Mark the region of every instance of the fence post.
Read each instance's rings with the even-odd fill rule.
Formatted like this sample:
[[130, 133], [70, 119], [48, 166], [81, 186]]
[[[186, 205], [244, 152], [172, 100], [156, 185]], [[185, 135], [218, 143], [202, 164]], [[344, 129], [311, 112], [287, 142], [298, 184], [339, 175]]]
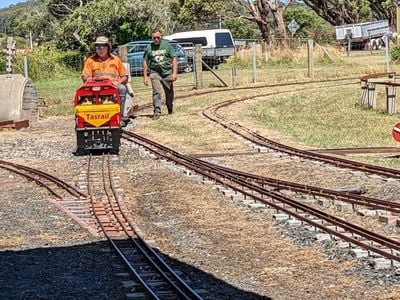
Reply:
[[234, 89], [236, 84], [235, 83], [236, 71], [236, 67], [234, 66], [232, 66], [232, 74], [231, 72], [232, 76], [232, 86]]
[[365, 106], [369, 105], [368, 104], [368, 82], [364, 81], [361, 81], [361, 104]]
[[314, 69], [313, 52], [313, 41], [314, 40], [310, 39], [307, 41], [308, 57], [308, 77], [310, 78], [314, 78]]
[[347, 36], [347, 56], [350, 56], [351, 48], [351, 35], [346, 34]]
[[374, 108], [375, 110], [376, 106], [376, 95], [377, 97], [376, 84], [374, 83], [369, 83], [368, 86], [368, 106]]
[[27, 79], [29, 77], [28, 70], [28, 61], [27, 56], [23, 56], [23, 65], [24, 75]]
[[253, 70], [253, 83], [256, 83], [256, 42], [254, 42], [252, 43], [253, 53], [253, 60], [252, 64]]
[[120, 45], [122, 46], [118, 46], [118, 55], [123, 63], [128, 63], [127, 54], [127, 46], [125, 45]]
[[200, 44], [196, 44], [195, 47], [194, 59], [195, 61], [194, 65], [195, 69], [195, 88], [197, 89], [201, 89], [203, 88], [202, 77], [202, 45]]
[[387, 112], [391, 115], [396, 113], [396, 87], [391, 85], [390, 86], [386, 86], [386, 100]]
[[389, 74], [390, 71], [390, 40], [389, 38], [386, 34], [384, 37], [385, 47], [386, 65], [386, 69]]

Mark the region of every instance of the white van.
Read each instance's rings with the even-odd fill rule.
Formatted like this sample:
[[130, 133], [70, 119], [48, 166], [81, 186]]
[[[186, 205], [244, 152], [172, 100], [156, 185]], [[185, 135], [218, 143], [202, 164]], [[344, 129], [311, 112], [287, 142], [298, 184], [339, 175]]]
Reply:
[[204, 61], [211, 66], [217, 65], [223, 62], [227, 58], [234, 54], [234, 44], [231, 32], [227, 29], [214, 29], [210, 30], [204, 30], [194, 31], [178, 32], [164, 37], [165, 39], [177, 41], [185, 50], [190, 58], [193, 58], [193, 47], [197, 44], [201, 44], [203, 49], [202, 53]]

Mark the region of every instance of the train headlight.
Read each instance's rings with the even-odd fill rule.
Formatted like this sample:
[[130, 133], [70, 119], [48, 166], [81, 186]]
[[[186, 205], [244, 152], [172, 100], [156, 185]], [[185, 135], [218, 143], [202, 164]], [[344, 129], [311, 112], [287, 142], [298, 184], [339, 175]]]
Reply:
[[92, 91], [100, 91], [101, 89], [101, 87], [97, 86], [93, 87], [92, 86]]

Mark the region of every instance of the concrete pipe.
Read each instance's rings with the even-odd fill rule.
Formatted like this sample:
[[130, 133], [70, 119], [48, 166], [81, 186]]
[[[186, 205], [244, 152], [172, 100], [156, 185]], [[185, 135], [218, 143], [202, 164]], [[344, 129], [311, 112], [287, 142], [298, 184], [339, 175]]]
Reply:
[[12, 120], [16, 121], [23, 120], [29, 120], [29, 122], [36, 122], [38, 118], [38, 102], [37, 93], [31, 80], [19, 74], [12, 74], [10, 78], [7, 78], [7, 75], [0, 75], [0, 121], [5, 121]]

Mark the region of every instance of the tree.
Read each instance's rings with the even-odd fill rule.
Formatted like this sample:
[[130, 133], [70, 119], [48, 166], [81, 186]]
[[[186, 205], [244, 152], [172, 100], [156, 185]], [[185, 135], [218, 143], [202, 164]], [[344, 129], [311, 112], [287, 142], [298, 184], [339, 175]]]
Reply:
[[176, 0], [145, 0], [147, 1], [139, 0], [125, 0], [124, 2], [127, 9], [129, 19], [126, 20], [133, 24], [137, 22], [142, 24], [146, 24], [146, 27], [149, 28], [145, 33], [148, 38], [151, 34], [151, 30], [156, 28], [161, 29], [164, 33], [169, 33], [173, 31], [177, 23], [176, 16], [173, 9], [176, 9]]
[[219, 22], [226, 18], [227, 13], [233, 9], [233, 1], [213, 0], [208, 1], [196, 0], [182, 0], [177, 4], [179, 4], [176, 15], [179, 22], [180, 29], [202, 29], [207, 28], [208, 25], [214, 21]]
[[331, 24], [334, 25], [341, 25], [346, 24], [357, 23], [370, 20], [372, 15], [370, 4], [374, 1], [364, 0], [304, 0], [303, 2], [311, 8], [320, 16]]
[[393, 27], [396, 28], [395, 22], [396, 20], [396, 8], [393, 0], [388, 0], [379, 1], [375, 0], [369, 0], [369, 1], [373, 16], [377, 19], [380, 20], [386, 19], [389, 20], [389, 24]]
[[235, 0], [240, 6], [244, 8], [247, 13], [248, 14], [239, 16], [256, 23], [260, 30], [262, 39], [266, 43], [270, 42], [274, 30], [275, 34], [275, 38], [282, 39], [287, 38], [286, 31], [286, 27], [284, 21], [284, 15], [287, 8], [291, 4], [292, 0], [287, 0], [286, 4], [282, 4], [279, 0], [257, 0], [253, 1], [243, 0]]
[[326, 43], [332, 41], [333, 33], [333, 27], [326, 21], [319, 16], [312, 10], [306, 6], [302, 5], [297, 6], [289, 7], [285, 15], [285, 23], [287, 24], [294, 19], [299, 24], [299, 28], [295, 34], [296, 37], [305, 38], [311, 38], [315, 41], [319, 43]]
[[233, 18], [229, 18], [231, 19], [226, 19], [224, 22], [228, 29], [230, 29], [230, 30], [232, 34], [235, 39], [254, 39], [259, 40], [261, 37], [260, 31], [256, 24], [245, 19]]
[[89, 2], [85, 5], [75, 8], [72, 13], [67, 16], [63, 16], [64, 19], [57, 33], [58, 44], [63, 48], [70, 49], [79, 49], [85, 51], [90, 51], [90, 42], [94, 40], [97, 35], [105, 35], [115, 41], [116, 37], [116, 33], [119, 29], [127, 15], [127, 11], [121, 0], [114, 1], [104, 0], [97, 0]]
[[59, 18], [65, 18], [74, 12], [74, 10], [87, 4], [90, 0], [47, 0], [47, 6], [49, 11], [54, 17]]
[[20, 3], [0, 12], [0, 18], [3, 29], [5, 31], [9, 34], [26, 38], [30, 38], [38, 44], [43, 43], [54, 38], [54, 32], [55, 28], [53, 20], [47, 11], [46, 4], [42, 1], [30, 1], [28, 2]]
[[[89, 51], [91, 42], [100, 34], [107, 35], [114, 43], [121, 44], [137, 39], [149, 37], [152, 29], [157, 28], [167, 32], [173, 29], [176, 22], [172, 17], [171, 8], [175, 0], [163, 0], [160, 6], [160, 1], [154, 0], [143, 1], [141, 0], [101, 0], [81, 1], [78, 6], [79, 1], [67, 0], [52, 0], [49, 4], [53, 10], [53, 14], [57, 16], [61, 24], [57, 34], [57, 40], [59, 47], [63, 48], [78, 49], [85, 51]], [[57, 8], [57, 13], [54, 12]]]

